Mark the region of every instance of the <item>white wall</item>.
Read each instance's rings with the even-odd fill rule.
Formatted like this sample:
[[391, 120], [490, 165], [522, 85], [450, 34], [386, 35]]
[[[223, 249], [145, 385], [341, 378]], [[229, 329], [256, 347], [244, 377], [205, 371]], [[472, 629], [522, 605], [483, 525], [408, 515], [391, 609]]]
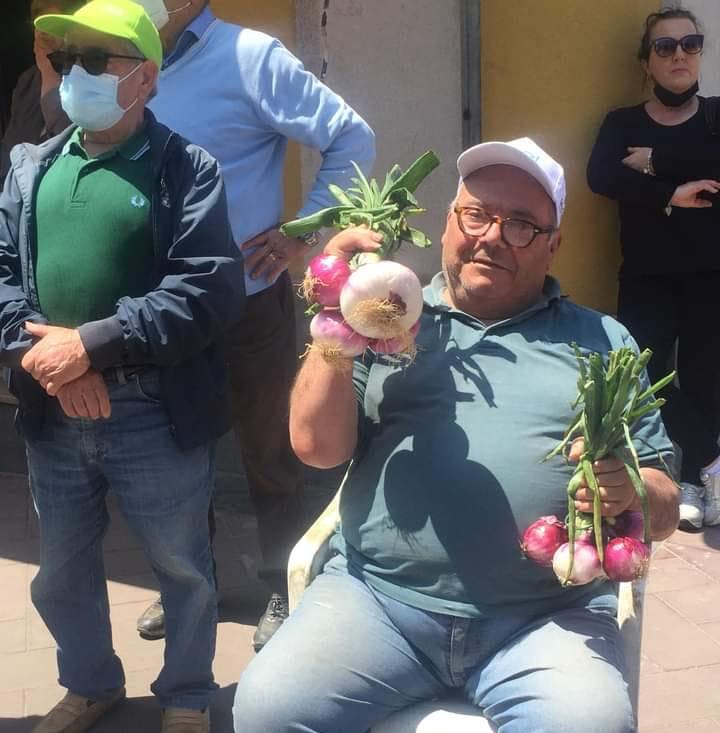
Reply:
[[[460, 0], [331, 0], [328, 25], [329, 61], [328, 85], [339, 93], [363, 115], [376, 132], [378, 152], [375, 174], [380, 179], [395, 161], [405, 167], [427, 148], [432, 148], [441, 158], [441, 167], [428, 178], [417, 195], [429, 212], [415, 218], [416, 224], [433, 239], [433, 247], [425, 252], [409, 246], [398, 258], [410, 263], [424, 281], [440, 268], [440, 237], [448, 203], [455, 194], [457, 175], [454, 163], [461, 148], [462, 123], [461, 90]], [[318, 72], [321, 58], [320, 19], [322, 0], [296, 0], [297, 54], [311, 71]], [[304, 150], [302, 165], [304, 191], [311, 183], [318, 162]]]
[[701, 23], [705, 38], [705, 47], [703, 55], [700, 87], [701, 95], [710, 96], [720, 95], [720, 0], [685, 0], [680, 4], [685, 8], [695, 13]]

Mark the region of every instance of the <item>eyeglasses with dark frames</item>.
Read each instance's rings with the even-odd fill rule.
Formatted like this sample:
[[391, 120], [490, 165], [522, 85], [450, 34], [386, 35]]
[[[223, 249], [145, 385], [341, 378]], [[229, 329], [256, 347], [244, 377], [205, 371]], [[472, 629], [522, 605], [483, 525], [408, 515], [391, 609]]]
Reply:
[[468, 237], [480, 237], [487, 233], [492, 224], [499, 224], [502, 241], [510, 247], [519, 248], [529, 247], [538, 235], [553, 233], [557, 229], [553, 226], [542, 228], [527, 220], [490, 214], [480, 207], [472, 206], [462, 206], [456, 205], [453, 210], [457, 217], [459, 229]]
[[662, 58], [667, 58], [674, 55], [678, 46], [682, 48], [683, 52], [690, 55], [696, 55], [702, 52], [704, 43], [704, 35], [700, 34], [689, 34], [679, 39], [669, 37], [663, 37], [655, 39], [651, 44], [657, 55]]
[[68, 75], [78, 59], [83, 68], [91, 75], [96, 76], [105, 73], [110, 59], [115, 58], [135, 60], [141, 62], [146, 60], [141, 57], [110, 53], [100, 49], [89, 49], [81, 52], [66, 50], [59, 50], [51, 52], [47, 57], [56, 73], [63, 75]]

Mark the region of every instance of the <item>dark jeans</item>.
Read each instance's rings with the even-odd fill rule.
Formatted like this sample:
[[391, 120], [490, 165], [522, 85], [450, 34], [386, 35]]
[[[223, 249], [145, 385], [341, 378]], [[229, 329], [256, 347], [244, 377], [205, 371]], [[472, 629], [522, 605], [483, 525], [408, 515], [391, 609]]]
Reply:
[[298, 367], [295, 330], [294, 295], [289, 275], [286, 271], [274, 285], [248, 298], [244, 317], [226, 336], [225, 344], [229, 367], [230, 387], [229, 396], [235, 431], [239, 443], [250, 492], [256, 511], [263, 562], [260, 576], [274, 592], [287, 594], [286, 570], [289, 553], [306, 528], [303, 506], [303, 470], [290, 445], [288, 420], [289, 410], [289, 395]]
[[720, 313], [720, 271], [693, 275], [622, 276], [619, 283], [618, 318], [629, 330], [641, 348], [649, 347], [654, 352], [648, 369], [651, 380], [656, 381], [672, 369], [676, 339], [678, 344], [677, 365], [680, 388], [670, 385], [662, 394], [668, 400], [661, 413], [671, 438], [680, 445], [683, 454], [681, 480], [697, 484], [701, 468], [711, 462], [718, 454], [717, 438], [720, 431], [720, 329], [717, 324]]
[[97, 700], [106, 699], [126, 681], [121, 663], [113, 649], [102, 544], [109, 522], [105, 496], [113, 493], [131, 530], [138, 537], [160, 583], [166, 615], [164, 667], [151, 688], [163, 706], [205, 709], [212, 691], [216, 689], [212, 674], [217, 618], [216, 593], [211, 573], [210, 550], [206, 517], [214, 478], [214, 442], [181, 452], [173, 438], [166, 410], [160, 401], [159, 375], [151, 370], [121, 383], [108, 383], [112, 407], [112, 418], [95, 421], [65, 417], [56, 401], [50, 402], [48, 419], [41, 436], [27, 441], [30, 482], [40, 527], [40, 568], [31, 585], [32, 601], [56, 641], [60, 684], [73, 692]]

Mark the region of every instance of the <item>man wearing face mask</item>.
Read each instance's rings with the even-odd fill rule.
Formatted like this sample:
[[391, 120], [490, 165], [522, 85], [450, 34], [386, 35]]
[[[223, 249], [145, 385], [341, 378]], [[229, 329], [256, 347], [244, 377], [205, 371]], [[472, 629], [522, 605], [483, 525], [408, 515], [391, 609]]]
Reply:
[[39, 519], [41, 543], [40, 569], [32, 584], [32, 600], [58, 644], [59, 681], [69, 693], [35, 728], [35, 733], [80, 733], [125, 696], [123, 668], [113, 650], [101, 543], [108, 525], [105, 497], [111, 491], [133, 532], [139, 537], [159, 581], [167, 613], [165, 664], [152, 688], [163, 709], [163, 733], [207, 733], [209, 694], [216, 688], [212, 674], [217, 614], [207, 518], [214, 477], [214, 441], [230, 427], [224, 412], [225, 365], [214, 342], [226, 326], [240, 318], [244, 300], [242, 260], [230, 232], [224, 188], [217, 160], [157, 122], [145, 106], [155, 87], [163, 52], [157, 30], [142, 8], [129, 0], [93, 0], [72, 16], [46, 15], [35, 21], [38, 30], [65, 40], [63, 48], [49, 56], [61, 79], [60, 94], [64, 109], [76, 126], [39, 146], [20, 144], [11, 153], [11, 169], [0, 202], [0, 365], [12, 369], [11, 389], [19, 401], [18, 420], [26, 439], [31, 488]]
[[[158, 119], [211, 152], [221, 163], [228, 193], [231, 224], [235, 240], [245, 254], [245, 285], [249, 297], [245, 317], [227, 336], [234, 426], [257, 515], [263, 564], [260, 575], [273, 594], [252, 641], [258, 651], [287, 616], [286, 569], [289, 552], [306, 527], [302, 504], [302, 467], [290, 447], [287, 416], [289, 391], [297, 368], [293, 296], [287, 265], [291, 259], [306, 252], [318, 239], [312, 235], [303, 240], [283, 237], [277, 229], [283, 210], [282, 189], [283, 166], [288, 138], [321, 151], [323, 161], [300, 216], [333, 204], [327, 184], [348, 185], [353, 160], [367, 173], [374, 159], [374, 134], [358, 114], [310, 73], [277, 40], [250, 29], [226, 23], [215, 18], [205, 0], [140, 0], [158, 26], [165, 54], [158, 93], [150, 105]], [[147, 637], [163, 636], [163, 606], [155, 602], [138, 621], [138, 630]]]
[[[0, 188], [9, 169], [10, 159], [10, 151], [13, 146], [21, 142], [37, 143], [59, 133], [71, 123], [60, 106], [59, 93], [60, 75], [55, 72], [47, 58], [47, 54], [58, 48], [59, 40], [35, 30], [34, 39], [34, 49], [35, 63], [21, 74], [13, 91], [10, 118], [2, 139], [2, 147], [0, 153]], [[30, 7], [32, 21], [42, 14], [59, 13], [73, 13], [84, 4], [86, 0], [33, 0]]]

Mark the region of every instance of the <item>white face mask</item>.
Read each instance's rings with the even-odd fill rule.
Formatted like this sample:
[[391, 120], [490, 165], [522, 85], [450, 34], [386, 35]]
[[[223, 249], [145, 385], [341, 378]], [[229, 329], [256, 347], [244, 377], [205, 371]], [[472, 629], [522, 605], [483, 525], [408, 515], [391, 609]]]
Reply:
[[134, 107], [138, 100], [137, 97], [128, 108], [121, 107], [117, 100], [118, 85], [133, 74], [142, 66], [142, 62], [122, 78], [106, 73], [98, 75], [92, 75], [76, 63], [68, 74], [62, 77], [60, 88], [61, 105], [71, 121], [88, 131], [101, 131], [109, 129], [118, 123], [128, 111]]
[[134, 0], [143, 7], [155, 25], [157, 29], [163, 28], [169, 21], [169, 16], [186, 9], [191, 6], [192, 3], [188, 1], [184, 6], [168, 12], [163, 0]]

